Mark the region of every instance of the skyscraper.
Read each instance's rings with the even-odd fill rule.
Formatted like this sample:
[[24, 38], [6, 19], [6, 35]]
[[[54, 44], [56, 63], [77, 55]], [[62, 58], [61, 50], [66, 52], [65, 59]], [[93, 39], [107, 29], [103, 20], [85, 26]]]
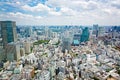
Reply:
[[16, 22], [12, 21], [0, 21], [1, 33], [2, 41], [3, 45], [2, 43], [3, 47], [4, 49], [6, 47], [8, 43], [17, 41], [17, 37], [16, 26]]
[[99, 28], [98, 24], [94, 24], [93, 27], [93, 33], [97, 38], [98, 36], [98, 32]]
[[105, 31], [104, 27], [97, 26], [99, 25], [97, 24], [95, 25], [93, 25], [93, 34], [97, 37], [103, 36], [105, 32]]
[[105, 31], [104, 27], [99, 27], [98, 32], [98, 37], [103, 36], [104, 36]]
[[89, 35], [90, 35], [88, 27], [85, 27], [82, 32], [80, 41], [83, 42], [85, 42], [89, 40]]
[[72, 45], [77, 46], [79, 46], [81, 34], [74, 34], [73, 41]]
[[62, 51], [64, 54], [67, 49], [69, 51], [71, 48], [70, 39], [68, 38], [64, 38], [63, 40], [62, 47]]

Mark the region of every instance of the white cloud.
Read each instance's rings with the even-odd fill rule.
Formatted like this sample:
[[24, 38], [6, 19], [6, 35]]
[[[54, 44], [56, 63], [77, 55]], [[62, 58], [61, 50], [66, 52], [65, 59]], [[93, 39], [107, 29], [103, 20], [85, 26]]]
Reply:
[[44, 13], [41, 15], [45, 16], [43, 15], [50, 16], [60, 16], [62, 14], [59, 12], [57, 12], [53, 9], [55, 8], [50, 8], [47, 6], [39, 3], [39, 4], [33, 7], [31, 7], [28, 5], [26, 5], [22, 6], [23, 9], [27, 11], [30, 11], [34, 14], [39, 13], [37, 14], [42, 13]]
[[17, 18], [18, 17], [22, 19], [26, 19], [30, 20], [34, 19], [43, 18], [41, 16], [37, 16], [37, 17], [32, 15], [20, 13], [21, 12], [14, 13], [10, 12], [12, 13], [9, 13], [6, 15], [12, 17]]
[[61, 12], [49, 11], [49, 16], [60, 16], [61, 14]]
[[43, 17], [44, 15], [49, 16], [63, 16], [61, 15], [65, 16], [69, 16], [78, 15], [76, 13], [78, 12], [72, 9], [73, 8], [65, 7], [66, 6], [61, 7], [60, 11], [56, 12], [54, 7], [51, 8], [46, 5], [40, 4], [40, 3], [37, 5], [32, 7], [28, 5], [25, 5], [21, 7], [26, 11], [30, 11], [34, 14], [39, 13], [44, 13]]
[[64, 15], [67, 16], [72, 16], [77, 15], [77, 12], [69, 8], [65, 7], [63, 7], [63, 9], [62, 7], [60, 11], [64, 17]]
[[59, 16], [61, 17], [55, 16], [46, 16], [48, 17], [35, 16], [26, 14], [18, 13], [7, 13], [9, 14], [4, 14], [0, 15], [1, 18], [0, 17], [0, 21], [1, 19], [3, 20], [11, 20], [16, 21], [17, 25], [69, 25], [67, 24], [72, 25], [91, 25], [95, 23], [99, 23], [101, 25], [119, 25], [120, 19], [119, 21], [120, 17], [120, 16], [114, 16], [114, 17], [110, 15], [108, 16], [104, 16], [104, 18], [103, 18], [100, 16], [96, 15], [96, 13], [91, 15], [88, 14], [90, 13], [86, 13], [79, 15], [81, 16], [74, 15], [76, 16]]
[[42, 18], [41, 16], [35, 16], [27, 14], [19, 13], [21, 12], [14, 13], [10, 12], [12, 13], [8, 13], [0, 15], [1, 19], [0, 17], [0, 20], [12, 20], [17, 22], [17, 24], [21, 24], [25, 25], [34, 24], [34, 25], [39, 22]]
[[66, 7], [76, 10], [80, 11], [79, 10], [79, 9], [86, 10], [87, 9], [88, 11], [89, 8], [93, 8], [91, 9], [96, 8], [97, 8], [98, 4], [94, 1], [78, 0], [62, 0], [64, 1], [58, 0], [49, 0], [46, 2], [46, 6], [47, 5], [54, 7]]
[[50, 8], [42, 4], [38, 4], [37, 6], [31, 7], [27, 5], [22, 6], [22, 7], [24, 10], [33, 11], [33, 12], [36, 11], [49, 11], [50, 9]]
[[18, 1], [15, 3], [18, 5], [22, 4]]
[[[100, 16], [103, 17], [107, 15], [112, 15], [114, 16], [115, 14], [119, 15], [119, 10], [116, 9], [111, 6], [112, 3], [115, 3], [114, 1], [112, 2], [112, 0], [109, 1], [111, 2], [107, 2], [103, 4], [103, 1], [93, 0], [88, 1], [86, 0], [62, 0], [64, 1], [58, 0], [48, 0], [45, 5], [39, 3], [38, 5], [32, 7], [27, 5], [22, 6], [23, 9], [26, 10], [31, 11], [35, 13], [44, 13], [45, 16], [74, 16], [78, 15], [76, 16], [81, 16], [85, 15], [89, 17], [91, 16], [96, 17]], [[55, 9], [57, 7], [61, 8], [60, 9], [60, 10], [56, 12]], [[47, 6], [51, 6], [51, 8], [49, 7]]]
[[[23, 22], [23, 24], [50, 24], [56, 25], [54, 24], [58, 25], [69, 24], [87, 24], [85, 25], [97, 23], [102, 25], [107, 24], [120, 24], [120, 0], [49, 0], [44, 4], [46, 5], [40, 3], [36, 4], [38, 5], [30, 6], [26, 3], [31, 1], [28, 1], [23, 4], [23, 2], [17, 2], [15, 3], [19, 5], [19, 8], [21, 8], [26, 12], [30, 12], [28, 16], [28, 14], [23, 14], [22, 12], [12, 13], [7, 14], [7, 16], [3, 14], [2, 18], [7, 19], [15, 20], [19, 22], [19, 24]], [[57, 11], [56, 12], [56, 7], [61, 8]], [[36, 0], [35, 3], [37, 2]]]

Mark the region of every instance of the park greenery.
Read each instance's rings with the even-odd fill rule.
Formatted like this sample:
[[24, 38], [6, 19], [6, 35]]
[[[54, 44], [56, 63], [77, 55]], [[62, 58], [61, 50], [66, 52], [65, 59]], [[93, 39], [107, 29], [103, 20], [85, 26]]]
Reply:
[[35, 45], [44, 44], [48, 44], [49, 42], [49, 40], [39, 40], [33, 43]]

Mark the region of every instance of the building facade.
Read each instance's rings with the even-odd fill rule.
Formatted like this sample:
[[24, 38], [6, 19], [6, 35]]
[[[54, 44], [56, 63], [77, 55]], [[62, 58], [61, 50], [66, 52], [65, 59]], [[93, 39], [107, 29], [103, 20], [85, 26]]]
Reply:
[[6, 47], [8, 43], [17, 41], [17, 37], [16, 26], [16, 22], [12, 21], [0, 21], [1, 32], [2, 44], [4, 49]]
[[11, 61], [18, 60], [19, 60], [21, 56], [20, 53], [20, 44], [18, 43], [8, 43], [6, 49], [6, 54], [7, 60]]
[[62, 47], [62, 51], [64, 54], [67, 49], [68, 51], [72, 48], [71, 47], [70, 39], [68, 38], [64, 38], [63, 40]]
[[80, 42], [85, 42], [89, 40], [89, 34], [90, 36], [89, 29], [88, 27], [85, 27], [82, 32]]
[[97, 38], [98, 36], [98, 32], [99, 28], [98, 24], [94, 24], [93, 27], [93, 33]]

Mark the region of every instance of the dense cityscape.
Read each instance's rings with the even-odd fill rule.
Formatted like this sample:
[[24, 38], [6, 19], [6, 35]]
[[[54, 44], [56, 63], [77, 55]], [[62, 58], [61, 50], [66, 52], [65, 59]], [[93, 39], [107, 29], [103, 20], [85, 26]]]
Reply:
[[120, 80], [120, 0], [0, 0], [0, 80]]
[[70, 25], [66, 26], [26, 26], [16, 25], [16, 21], [0, 21], [0, 31], [1, 36], [0, 41], [1, 45], [0, 49], [0, 80], [119, 80], [120, 78], [120, 30], [120, 26], [100, 26], [97, 24], [93, 24], [93, 26], [74, 26]]

